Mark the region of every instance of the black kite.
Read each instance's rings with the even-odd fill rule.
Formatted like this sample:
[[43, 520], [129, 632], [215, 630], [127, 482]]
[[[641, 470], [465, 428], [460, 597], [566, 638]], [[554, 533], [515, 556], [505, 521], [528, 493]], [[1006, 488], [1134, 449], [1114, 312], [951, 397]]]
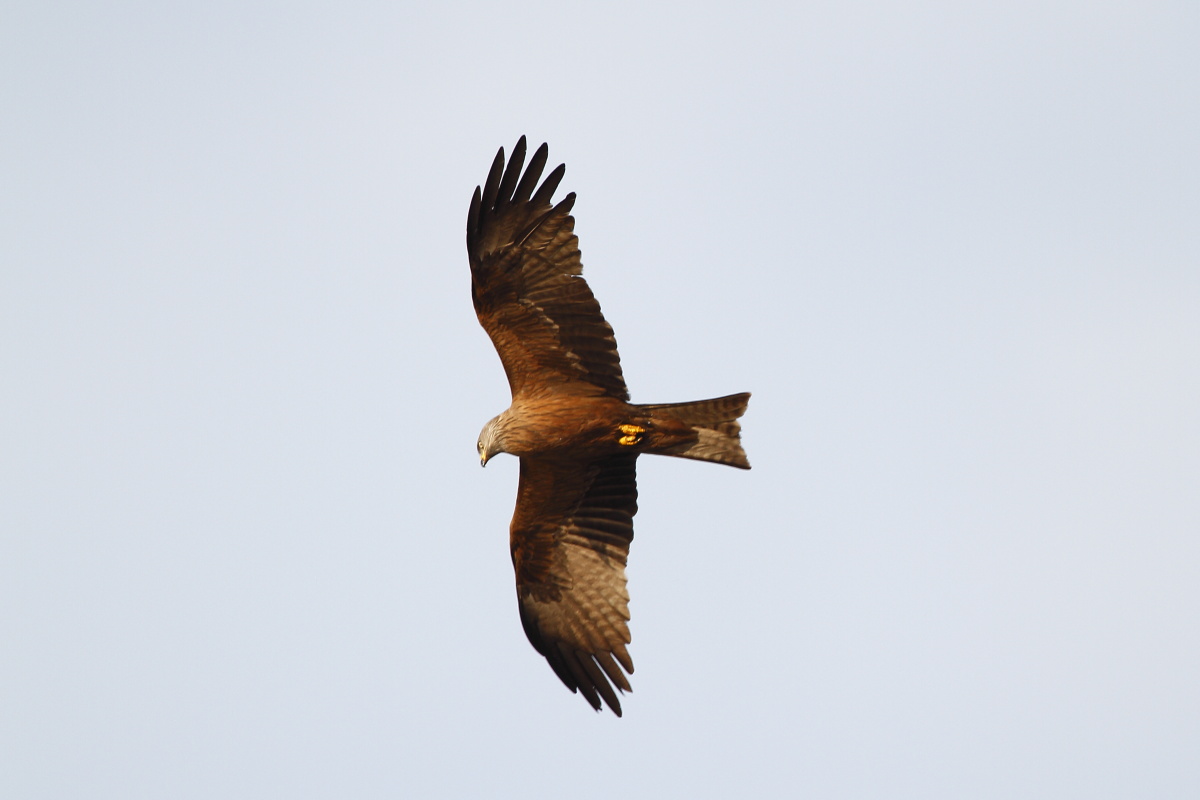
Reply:
[[602, 698], [618, 717], [622, 713], [616, 690], [631, 691], [626, 674], [634, 671], [626, 646], [630, 641], [625, 568], [636, 507], [635, 461], [642, 452], [697, 459], [750, 469], [740, 442], [738, 418], [746, 411], [749, 393], [689, 403], [649, 405], [629, 404], [614, 336], [584, 278], [572, 215], [573, 193], [554, 206], [550, 201], [566, 170], [561, 164], [537, 187], [548, 157], [545, 143], [536, 151], [522, 176], [527, 141], [521, 137], [506, 168], [503, 148], [498, 152], [484, 187], [476, 188], [469, 210], [467, 237], [475, 311], [500, 355], [512, 392], [511, 406], [484, 426], [477, 445], [482, 464], [501, 451], [520, 457], [520, 479], [510, 538], [521, 620], [530, 641], [572, 693], [578, 691], [599, 711]]

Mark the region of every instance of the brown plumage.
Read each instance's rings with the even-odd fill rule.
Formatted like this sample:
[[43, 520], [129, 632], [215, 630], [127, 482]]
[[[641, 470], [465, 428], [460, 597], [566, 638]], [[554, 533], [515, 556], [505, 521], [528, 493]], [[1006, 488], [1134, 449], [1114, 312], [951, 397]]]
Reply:
[[522, 136], [506, 167], [503, 148], [498, 152], [484, 187], [476, 188], [468, 216], [467, 237], [475, 311], [501, 357], [510, 385], [513, 404], [483, 427], [477, 446], [482, 464], [500, 451], [520, 457], [520, 479], [510, 538], [521, 620], [528, 639], [569, 689], [581, 692], [595, 710], [605, 703], [620, 717], [619, 691], [630, 691], [629, 614], [624, 568], [633, 534], [632, 521], [637, 509], [636, 459], [642, 452], [696, 459], [750, 469], [740, 442], [738, 418], [746, 411], [749, 393], [689, 403], [648, 405], [630, 404], [612, 331], [584, 279], [572, 215], [573, 192], [554, 206], [550, 201], [566, 170], [560, 165], [537, 187], [548, 157], [545, 143], [536, 151], [522, 176], [527, 144]]

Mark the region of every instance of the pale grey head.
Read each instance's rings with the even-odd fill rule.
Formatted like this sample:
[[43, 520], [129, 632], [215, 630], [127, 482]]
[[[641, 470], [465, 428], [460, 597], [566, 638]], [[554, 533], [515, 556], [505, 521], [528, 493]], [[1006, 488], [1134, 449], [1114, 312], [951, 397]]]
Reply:
[[477, 448], [480, 458], [481, 466], [485, 466], [489, 459], [498, 453], [507, 452], [504, 447], [503, 440], [502, 418], [504, 413], [491, 419], [481, 430], [477, 444]]

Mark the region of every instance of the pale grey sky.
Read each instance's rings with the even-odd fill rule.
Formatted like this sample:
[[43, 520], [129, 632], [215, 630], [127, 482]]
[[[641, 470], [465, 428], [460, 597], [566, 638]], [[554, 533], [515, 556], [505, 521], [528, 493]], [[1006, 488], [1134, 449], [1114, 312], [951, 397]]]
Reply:
[[[606, 4], [8, 3], [0, 20], [0, 796], [52, 798], [471, 797], [1192, 798], [1200, 793], [1200, 210], [1200, 6], [1182, 2]], [[661, 402], [753, 391], [743, 436], [754, 470], [643, 458], [630, 579], [635, 686], [620, 721], [571, 696], [524, 640], [506, 543], [517, 465], [506, 456], [479, 470], [475, 433], [509, 401], [501, 366], [471, 310], [463, 232], [468, 203], [496, 151], [524, 134], [567, 165], [587, 277], [615, 329], [634, 401]]]

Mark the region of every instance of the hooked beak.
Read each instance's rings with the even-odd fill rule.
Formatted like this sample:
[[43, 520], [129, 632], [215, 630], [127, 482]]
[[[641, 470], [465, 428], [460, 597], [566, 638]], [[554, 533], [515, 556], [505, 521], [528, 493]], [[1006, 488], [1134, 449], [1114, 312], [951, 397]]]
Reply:
[[480, 453], [480, 463], [481, 467], [485, 467], [488, 460], [486, 454]]

